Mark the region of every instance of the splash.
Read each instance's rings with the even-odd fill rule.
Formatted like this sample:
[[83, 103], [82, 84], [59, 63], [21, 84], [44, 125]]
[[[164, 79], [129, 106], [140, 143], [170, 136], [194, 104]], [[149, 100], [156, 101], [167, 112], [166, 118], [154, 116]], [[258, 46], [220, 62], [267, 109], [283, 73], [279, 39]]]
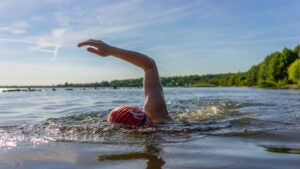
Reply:
[[174, 116], [176, 117], [174, 117], [177, 121], [184, 122], [198, 122], [206, 120], [219, 119], [223, 118], [224, 116], [224, 111], [220, 108], [216, 106], [209, 106], [201, 109], [197, 109], [193, 111], [189, 112], [180, 113]]
[[180, 142], [189, 140], [194, 138], [205, 137], [204, 133], [209, 132], [223, 128], [226, 128], [230, 125], [223, 123], [218, 123], [214, 121], [205, 121], [196, 123], [178, 122], [169, 124], [157, 125], [145, 128], [135, 127], [128, 128], [115, 124], [110, 124], [106, 122], [106, 116], [101, 112], [89, 112], [75, 115], [65, 116], [57, 118], [50, 118], [37, 124], [29, 124], [22, 129], [22, 132], [27, 139], [24, 140], [33, 144], [38, 144], [44, 142], [65, 142], [88, 143], [144, 143], [149, 141], [154, 142]]
[[24, 136], [21, 135], [16, 132], [11, 132], [13, 131], [8, 132], [2, 129], [0, 129], [0, 149], [10, 149], [17, 146], [19, 142], [23, 141], [25, 139]]

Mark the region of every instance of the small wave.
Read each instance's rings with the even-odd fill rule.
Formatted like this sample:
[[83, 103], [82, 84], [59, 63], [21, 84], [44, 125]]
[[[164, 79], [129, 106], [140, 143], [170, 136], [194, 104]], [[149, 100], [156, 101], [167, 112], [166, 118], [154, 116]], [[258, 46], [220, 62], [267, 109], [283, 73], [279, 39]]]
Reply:
[[174, 118], [175, 119], [178, 121], [183, 122], [199, 122], [204, 120], [219, 119], [223, 118], [224, 116], [224, 111], [221, 109], [215, 106], [210, 106], [190, 112], [188, 112], [180, 113], [175, 115]]

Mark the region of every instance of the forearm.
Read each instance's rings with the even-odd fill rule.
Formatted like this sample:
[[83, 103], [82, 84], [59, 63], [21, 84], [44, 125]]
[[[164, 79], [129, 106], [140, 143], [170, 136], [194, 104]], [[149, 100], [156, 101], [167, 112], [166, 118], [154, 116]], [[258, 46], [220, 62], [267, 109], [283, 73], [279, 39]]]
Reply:
[[110, 46], [110, 53], [111, 55], [129, 62], [135, 65], [140, 67], [145, 70], [145, 71], [149, 69], [154, 68], [156, 67], [155, 62], [154, 60], [147, 56], [143, 54], [133, 51], [128, 50], [115, 47]]

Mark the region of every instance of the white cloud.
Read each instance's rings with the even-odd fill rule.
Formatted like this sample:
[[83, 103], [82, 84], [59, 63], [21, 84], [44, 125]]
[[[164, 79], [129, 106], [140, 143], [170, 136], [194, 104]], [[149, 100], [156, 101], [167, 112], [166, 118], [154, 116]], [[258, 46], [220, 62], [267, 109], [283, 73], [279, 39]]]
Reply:
[[54, 29], [52, 32], [52, 36], [55, 38], [61, 38], [64, 34], [66, 30], [62, 28], [58, 29]]
[[28, 40], [20, 39], [5, 38], [0, 38], [0, 42], [9, 42], [16, 43], [31, 44], [36, 44], [36, 42]]
[[55, 60], [58, 54], [59, 50], [63, 45], [63, 41], [64, 42], [63, 36], [66, 30], [63, 28], [60, 28], [52, 30], [51, 34], [42, 36], [31, 37], [23, 38], [14, 38], [16, 39], [10, 38], [0, 38], [0, 42], [15, 43], [19, 43], [31, 45], [28, 49], [34, 51], [38, 51], [52, 54], [52, 56], [53, 56], [51, 60]]
[[[133, 20], [132, 17], [127, 17], [127, 12], [135, 13], [134, 11], [139, 12], [140, 5], [144, 5], [139, 1], [133, 0], [125, 3], [111, 4], [105, 6], [101, 6], [95, 14], [87, 13], [77, 8], [70, 9], [69, 11], [60, 11], [55, 13], [56, 18], [60, 23], [68, 28], [68, 32], [64, 34], [64, 38], [67, 45], [73, 45], [78, 42], [90, 38], [113, 38], [119, 35], [124, 39], [124, 37], [128, 37], [134, 35], [140, 35], [144, 34], [140, 28], [152, 27], [160, 24], [166, 21], [170, 22], [174, 19], [178, 19], [177, 13], [187, 11], [192, 8], [202, 3], [198, 2], [180, 7], [168, 8], [167, 10], [161, 9], [155, 11], [151, 11], [146, 14], [144, 13], [140, 15], [135, 15]], [[85, 28], [80, 27], [76, 27], [75, 23], [87, 25]], [[126, 16], [121, 18], [120, 20], [120, 16]], [[113, 13], [110, 11], [114, 11]]]
[[[187, 10], [200, 3], [196, 3], [180, 7], [171, 8], [167, 10], [151, 11], [148, 15], [144, 15], [133, 17], [136, 19], [125, 19], [127, 18], [117, 19], [120, 16], [125, 16], [124, 14], [131, 11], [131, 14], [140, 11], [139, 6], [144, 4], [139, 1], [132, 0], [125, 3], [110, 4], [103, 7], [100, 7], [105, 11], [105, 16], [99, 18], [97, 15], [95, 20], [90, 15], [97, 14], [94, 12], [93, 14], [85, 13], [79, 13], [83, 11], [75, 11], [79, 8], [62, 9], [55, 14], [57, 20], [64, 28], [55, 29], [45, 35], [40, 36], [29, 36], [21, 38], [0, 38], [0, 41], [5, 42], [10, 42], [27, 44], [31, 45], [28, 48], [29, 50], [42, 52], [52, 54], [52, 60], [55, 60], [62, 46], [69, 45], [73, 45], [79, 41], [91, 38], [104, 38], [118, 36], [117, 34], [123, 35], [122, 37], [132, 34], [139, 34], [141, 33], [139, 29], [150, 25], [152, 26], [158, 24], [168, 16], [172, 16], [179, 12]], [[16, 22], [9, 26], [4, 26], [0, 27], [0, 32], [8, 32], [14, 34], [25, 34], [30, 25], [26, 22]], [[86, 20], [86, 28], [81, 28], [73, 24], [73, 22], [79, 23], [82, 20]], [[38, 21], [36, 22], [44, 21], [44, 16], [33, 16], [31, 21]], [[48, 0], [44, 3], [63, 3], [70, 2], [67, 0], [63, 1], [55, 0]], [[106, 24], [109, 19], [113, 21], [108, 24], [103, 25], [104, 21]], [[103, 22], [98, 22], [102, 19], [104, 18]], [[108, 9], [114, 9], [109, 11]], [[84, 14], [90, 14], [87, 16]]]
[[0, 32], [4, 32], [6, 33], [8, 32], [12, 34], [24, 34], [26, 33], [26, 29], [31, 26], [26, 22], [24, 21], [17, 21], [19, 22], [15, 22], [10, 25], [4, 25], [0, 26]]
[[53, 57], [51, 59], [52, 61], [55, 60], [58, 55], [59, 49], [63, 46], [64, 38], [63, 40], [63, 35], [64, 35], [66, 30], [63, 28], [60, 28], [52, 30], [51, 35], [42, 36], [31, 38], [33, 39], [32, 42], [35, 42], [35, 45], [30, 47], [29, 49], [34, 51], [38, 51], [42, 52], [51, 53]]

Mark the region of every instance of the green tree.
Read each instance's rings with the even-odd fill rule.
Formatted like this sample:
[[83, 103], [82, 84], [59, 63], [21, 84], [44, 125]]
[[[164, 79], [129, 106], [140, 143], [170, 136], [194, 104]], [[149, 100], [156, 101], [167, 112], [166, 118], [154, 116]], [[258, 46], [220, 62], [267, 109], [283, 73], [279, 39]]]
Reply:
[[298, 45], [294, 48], [293, 52], [295, 52], [298, 56], [299, 58], [300, 56], [300, 45]]
[[258, 80], [267, 80], [268, 75], [269, 71], [269, 65], [271, 64], [269, 64], [272, 58], [272, 55], [268, 55], [264, 60], [263, 62], [259, 64], [258, 76]]
[[298, 57], [298, 55], [296, 53], [289, 49], [285, 48], [282, 52], [280, 59], [280, 63], [278, 67], [279, 70], [281, 74], [280, 75], [278, 79], [279, 80], [287, 80], [288, 76], [288, 68], [292, 62], [293, 63]]
[[95, 84], [95, 87], [101, 86], [99, 87], [109, 87], [110, 85], [108, 81], [103, 81], [99, 83], [98, 86], [96, 86]]
[[288, 75], [287, 70], [290, 64], [294, 62], [298, 57], [298, 55], [293, 51], [287, 48], [284, 48], [282, 52], [278, 52], [272, 53], [273, 54], [267, 56], [264, 61], [260, 64], [259, 65], [257, 81], [262, 81], [260, 82], [267, 81], [268, 81], [268, 85], [270, 81], [276, 83], [280, 82], [280, 85], [283, 85], [287, 83]]
[[275, 82], [266, 80], [259, 80], [258, 82], [258, 86], [262, 88], [276, 88], [277, 86], [277, 84]]
[[257, 81], [258, 75], [259, 66], [257, 65], [253, 65], [255, 66], [252, 66], [250, 70], [248, 70], [246, 74], [247, 80], [247, 85], [249, 86], [253, 86], [257, 85]]
[[281, 75], [282, 77], [282, 71], [279, 66], [281, 65], [281, 58], [282, 56], [280, 52], [276, 52], [272, 54], [271, 53], [271, 57], [268, 67], [267, 76], [266, 80], [267, 80], [271, 81], [276, 82], [282, 78]]
[[288, 75], [289, 79], [298, 84], [299, 86], [300, 84], [300, 59], [297, 59], [296, 61], [292, 63], [288, 69]]

